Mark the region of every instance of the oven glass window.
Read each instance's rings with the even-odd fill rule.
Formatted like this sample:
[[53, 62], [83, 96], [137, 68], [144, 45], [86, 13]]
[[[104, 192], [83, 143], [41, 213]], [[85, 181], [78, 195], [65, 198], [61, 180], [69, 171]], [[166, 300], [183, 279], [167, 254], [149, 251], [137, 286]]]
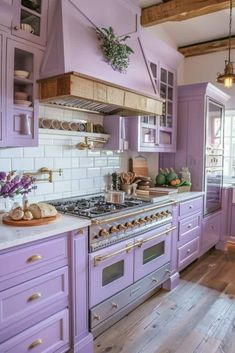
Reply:
[[151, 261], [152, 261], [160, 256], [164, 254], [165, 250], [165, 242], [163, 241], [155, 245], [144, 250], [143, 255], [143, 264], [145, 264]]
[[104, 286], [124, 276], [124, 260], [122, 260], [109, 266], [104, 268], [103, 270], [102, 277], [102, 286]]

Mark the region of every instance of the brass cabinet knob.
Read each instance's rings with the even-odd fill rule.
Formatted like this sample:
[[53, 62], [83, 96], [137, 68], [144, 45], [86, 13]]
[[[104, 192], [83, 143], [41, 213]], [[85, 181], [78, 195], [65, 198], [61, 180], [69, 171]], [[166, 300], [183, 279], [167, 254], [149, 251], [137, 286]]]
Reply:
[[109, 231], [105, 229], [101, 229], [99, 233], [100, 236], [108, 236], [109, 235]]
[[152, 278], [152, 282], [158, 283], [159, 282], [157, 278], [153, 277]]
[[188, 250], [187, 248], [187, 253], [190, 253], [191, 251], [190, 247]]
[[112, 226], [109, 231], [111, 234], [118, 232], [118, 228], [114, 226]]
[[19, 31], [19, 27], [18, 26], [14, 26], [13, 29], [17, 31], [18, 29]]

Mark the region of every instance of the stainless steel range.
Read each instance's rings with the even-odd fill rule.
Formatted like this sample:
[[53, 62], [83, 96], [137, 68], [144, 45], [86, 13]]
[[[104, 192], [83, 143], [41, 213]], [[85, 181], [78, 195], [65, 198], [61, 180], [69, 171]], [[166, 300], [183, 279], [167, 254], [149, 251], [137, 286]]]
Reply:
[[91, 219], [91, 225], [89, 229], [89, 294], [90, 328], [95, 337], [115, 322], [129, 312], [149, 295], [160, 285], [167, 280], [170, 276], [171, 238], [174, 227], [172, 227], [172, 207], [177, 202], [164, 198], [159, 204], [137, 198], [126, 198], [123, 204], [106, 203], [104, 195], [92, 195], [84, 198], [73, 198], [52, 202], [58, 211], [75, 216], [83, 217]]

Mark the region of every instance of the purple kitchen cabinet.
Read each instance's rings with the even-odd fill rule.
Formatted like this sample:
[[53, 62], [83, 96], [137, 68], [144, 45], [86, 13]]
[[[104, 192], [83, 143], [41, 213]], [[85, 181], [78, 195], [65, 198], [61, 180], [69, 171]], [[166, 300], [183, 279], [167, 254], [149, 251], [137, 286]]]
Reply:
[[110, 150], [114, 150], [123, 151], [128, 149], [128, 119], [132, 119], [130, 118], [126, 118], [121, 116], [111, 115], [109, 116], [104, 116], [103, 123], [104, 128], [105, 132], [106, 133], [110, 135], [110, 138], [106, 144], [104, 145], [104, 149]]
[[29, 329], [7, 341], [1, 344], [0, 345], [0, 349], [1, 353], [26, 353], [32, 351], [39, 353], [47, 352], [48, 353], [56, 353], [54, 352], [63, 353], [69, 350], [69, 316], [68, 309], [64, 310], [59, 312], [47, 319], [34, 326], [30, 327]]
[[26, 40], [26, 41], [46, 46], [47, 24], [48, 0], [33, 1], [17, 0], [13, 0], [13, 15], [11, 31], [12, 29], [12, 35], [13, 35]]
[[4, 142], [5, 134], [5, 124], [6, 120], [5, 113], [5, 103], [4, 99], [5, 95], [5, 50], [6, 39], [5, 36], [0, 34], [0, 147], [3, 146]]
[[232, 201], [233, 196], [232, 193], [233, 190], [231, 186], [231, 188], [223, 188], [222, 193], [222, 205], [220, 221], [220, 237], [219, 241], [216, 245], [216, 248], [221, 250], [225, 250], [226, 248], [226, 244], [229, 239], [231, 235], [235, 234], [235, 230], [234, 217], [232, 217], [232, 210], [233, 206]]
[[[7, 39], [7, 52], [6, 75], [6, 114], [4, 118], [6, 125], [6, 137], [4, 143], [5, 147], [20, 146], [36, 146], [38, 143], [38, 111], [37, 86], [36, 81], [39, 74], [39, 67], [42, 56], [42, 52], [32, 46], [26, 45], [11, 39]], [[16, 92], [24, 92], [27, 96], [27, 101], [31, 102], [31, 106], [25, 106], [26, 103], [22, 104], [22, 102], [16, 101], [15, 96]], [[21, 73], [15, 71], [21, 70], [29, 72], [29, 77], [23, 78]]]
[[88, 231], [86, 227], [72, 232], [69, 239], [69, 247], [70, 269], [71, 307], [70, 330], [71, 328], [71, 340], [72, 352], [77, 353], [93, 353], [93, 336], [88, 330]]
[[217, 212], [215, 213], [210, 215], [204, 218], [202, 222], [202, 231], [201, 244], [200, 255], [202, 255], [212, 247], [218, 243], [220, 238], [221, 226], [221, 221], [220, 223], [221, 217], [221, 212]]

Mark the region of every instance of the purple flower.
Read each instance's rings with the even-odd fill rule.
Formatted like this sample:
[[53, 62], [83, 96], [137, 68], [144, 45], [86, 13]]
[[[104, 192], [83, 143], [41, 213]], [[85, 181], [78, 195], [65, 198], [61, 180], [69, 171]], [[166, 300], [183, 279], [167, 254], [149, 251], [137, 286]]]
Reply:
[[0, 180], [5, 180], [7, 174], [4, 172], [0, 172]]

